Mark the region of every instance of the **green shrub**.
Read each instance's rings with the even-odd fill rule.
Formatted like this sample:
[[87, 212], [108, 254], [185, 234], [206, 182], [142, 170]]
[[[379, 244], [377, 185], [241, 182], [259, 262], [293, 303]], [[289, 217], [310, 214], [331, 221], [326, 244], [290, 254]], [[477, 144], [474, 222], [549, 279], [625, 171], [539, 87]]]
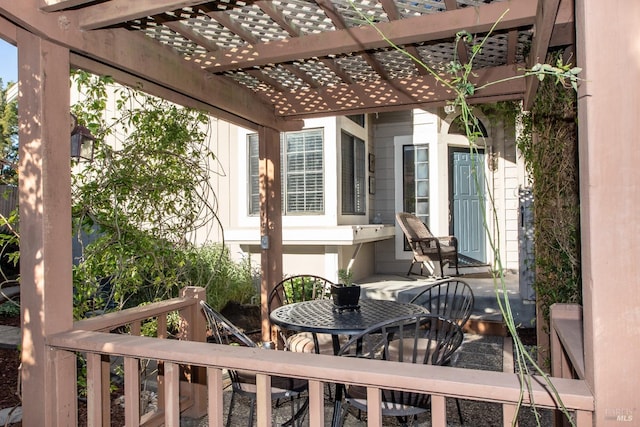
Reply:
[[16, 303], [12, 301], [7, 301], [7, 302], [0, 304], [0, 317], [14, 317], [20, 315], [20, 306]]
[[200, 286], [205, 288], [207, 301], [215, 310], [221, 310], [231, 300], [242, 304], [254, 302], [255, 297], [259, 294], [257, 283], [259, 273], [253, 268], [249, 257], [245, 258], [238, 262], [231, 259], [228, 248], [217, 243], [192, 250], [190, 256], [190, 264], [186, 274], [190, 283], [194, 286]]

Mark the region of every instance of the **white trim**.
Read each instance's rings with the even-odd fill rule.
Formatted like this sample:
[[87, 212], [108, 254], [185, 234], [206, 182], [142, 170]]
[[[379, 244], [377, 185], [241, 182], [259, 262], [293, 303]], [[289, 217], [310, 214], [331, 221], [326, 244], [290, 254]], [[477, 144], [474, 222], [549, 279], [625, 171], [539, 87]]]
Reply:
[[[394, 202], [395, 208], [395, 212], [402, 212], [403, 210], [402, 200], [403, 190], [403, 178], [402, 149], [404, 145], [413, 145], [413, 138], [409, 135], [405, 135], [403, 136], [395, 136], [393, 140], [394, 142], [393, 160], [394, 164], [394, 188], [395, 198]], [[412, 259], [412, 253], [403, 251], [404, 243], [404, 235], [401, 229], [398, 227], [396, 228], [394, 245], [395, 251], [395, 257], [397, 260]]]
[[338, 283], [339, 250], [337, 246], [326, 246], [324, 256], [324, 273], [322, 276], [335, 283]]
[[[370, 224], [372, 225], [355, 225], [324, 227], [307, 226], [305, 227], [291, 227], [283, 228], [283, 245], [334, 245], [338, 246], [372, 242], [389, 239], [393, 237], [395, 233], [395, 227], [392, 225]], [[241, 244], [258, 245], [260, 240], [259, 230], [252, 228], [238, 228], [226, 230], [226, 239], [227, 243]]]

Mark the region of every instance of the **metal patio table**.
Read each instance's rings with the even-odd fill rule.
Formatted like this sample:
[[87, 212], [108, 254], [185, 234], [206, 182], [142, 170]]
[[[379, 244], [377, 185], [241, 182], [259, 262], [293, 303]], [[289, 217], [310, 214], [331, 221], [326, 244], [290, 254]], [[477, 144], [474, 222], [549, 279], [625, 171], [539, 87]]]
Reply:
[[339, 351], [339, 344], [338, 335], [354, 335], [382, 321], [409, 314], [416, 314], [428, 312], [426, 308], [418, 305], [390, 300], [360, 299], [359, 304], [359, 309], [339, 310], [334, 306], [331, 299], [324, 299], [320, 300], [312, 300], [284, 305], [273, 310], [270, 315], [271, 322], [289, 330], [304, 332], [332, 334], [334, 343], [334, 355]]
[[[270, 318], [273, 323], [284, 328], [295, 331], [313, 333], [316, 350], [318, 347], [316, 333], [331, 334], [333, 343], [334, 354], [338, 354], [340, 347], [339, 335], [354, 335], [383, 321], [405, 315], [413, 314], [428, 313], [427, 309], [418, 305], [389, 300], [360, 299], [358, 309], [340, 310], [335, 307], [331, 299], [305, 301], [284, 305], [273, 310], [270, 314]], [[335, 404], [332, 425], [337, 426], [341, 410], [342, 386], [337, 383], [336, 388]]]

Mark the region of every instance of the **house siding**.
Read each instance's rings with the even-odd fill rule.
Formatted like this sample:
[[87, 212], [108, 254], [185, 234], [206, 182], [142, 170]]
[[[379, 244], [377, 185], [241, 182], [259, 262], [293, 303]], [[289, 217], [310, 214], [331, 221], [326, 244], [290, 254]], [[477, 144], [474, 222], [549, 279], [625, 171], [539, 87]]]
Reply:
[[[283, 218], [283, 228], [306, 226], [332, 227], [372, 223], [378, 220], [387, 225], [395, 225], [396, 201], [396, 189], [394, 163], [394, 144], [398, 136], [424, 139], [423, 142], [435, 145], [432, 167], [437, 174], [432, 187], [433, 230], [441, 234], [447, 231], [448, 187], [442, 183], [447, 174], [447, 150], [449, 146], [464, 146], [464, 137], [446, 134], [449, 123], [434, 114], [424, 111], [402, 111], [369, 115], [366, 129], [357, 130], [348, 119], [337, 118], [314, 121], [313, 126], [325, 125], [325, 181], [326, 213], [321, 216], [292, 216]], [[247, 132], [223, 121], [215, 121], [212, 125], [210, 142], [218, 156], [220, 173], [216, 178], [215, 190], [219, 207], [218, 212], [224, 231], [254, 229], [256, 244], [225, 239], [233, 256], [237, 258], [249, 256], [256, 266], [260, 261], [258, 218], [246, 216], [246, 150], [244, 142]], [[495, 154], [495, 167], [486, 166], [496, 204], [499, 233], [492, 231], [492, 236], [500, 236], [500, 255], [503, 267], [512, 270], [519, 269], [519, 206], [518, 191], [525, 179], [524, 168], [516, 150], [514, 128], [504, 130], [501, 124], [494, 125], [485, 119], [491, 136], [487, 141], [486, 153], [488, 165], [491, 152]], [[340, 215], [340, 186], [338, 141], [342, 128], [360, 138], [365, 137], [367, 152], [375, 155], [375, 166], [372, 172], [367, 166], [367, 176], [375, 179], [375, 193], [367, 196], [367, 215], [353, 217]], [[337, 269], [346, 267], [357, 246], [342, 243], [330, 244], [326, 242], [315, 244], [311, 241], [304, 244], [286, 244], [283, 248], [283, 274], [288, 275], [304, 273], [318, 274], [333, 280], [337, 280]], [[398, 239], [387, 239], [362, 245], [353, 267], [356, 280], [375, 274], [406, 274], [410, 263], [410, 256], [399, 259], [397, 252]], [[221, 241], [222, 230], [213, 225], [200, 242]], [[224, 138], [235, 143], [225, 145]], [[493, 258], [487, 250], [489, 261]]]
[[[375, 213], [379, 213], [384, 224], [395, 224], [395, 188], [394, 165], [394, 137], [401, 135], [412, 135], [413, 117], [411, 110], [402, 112], [382, 113], [374, 115], [372, 121], [373, 145], [375, 146], [376, 164], [375, 174], [377, 187], [373, 209]], [[398, 261], [395, 254], [395, 238], [375, 243], [375, 272], [384, 274], [406, 272], [408, 265], [406, 260]]]
[[[448, 222], [448, 146], [466, 146], [466, 140], [463, 136], [447, 134], [450, 122], [456, 114], [443, 118], [432, 112], [415, 110], [410, 111], [379, 114], [372, 118], [372, 141], [375, 148], [376, 162], [376, 170], [375, 174], [377, 189], [373, 205], [374, 215], [379, 213], [384, 223], [395, 223], [396, 204], [394, 162], [394, 137], [411, 135], [413, 139], [420, 138], [420, 142], [432, 144], [430, 151], [430, 167], [432, 171], [430, 225], [435, 234], [447, 234]], [[490, 239], [498, 239], [499, 255], [503, 268], [515, 271], [519, 270], [519, 189], [525, 185], [525, 178], [523, 160], [517, 156], [515, 126], [505, 126], [502, 122], [492, 123], [485, 117], [480, 117], [488, 129], [489, 136], [486, 140], [485, 152], [486, 158], [486, 172], [490, 185], [489, 191], [493, 194], [497, 218], [496, 229], [490, 224]], [[379, 274], [406, 273], [410, 262], [406, 259], [399, 259], [396, 251], [399, 240], [387, 240], [375, 243], [375, 272]], [[491, 245], [487, 241], [487, 260], [492, 261]], [[433, 142], [431, 136], [438, 140]], [[436, 130], [437, 135], [431, 135]]]

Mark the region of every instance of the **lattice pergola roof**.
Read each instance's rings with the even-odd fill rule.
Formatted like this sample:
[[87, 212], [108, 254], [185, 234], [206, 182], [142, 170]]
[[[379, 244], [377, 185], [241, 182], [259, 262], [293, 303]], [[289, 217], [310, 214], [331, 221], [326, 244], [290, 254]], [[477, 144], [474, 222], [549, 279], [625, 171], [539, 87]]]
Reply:
[[[452, 61], [468, 62], [472, 59], [478, 83], [507, 79], [544, 58], [549, 47], [572, 45], [572, 2], [562, 0], [276, 0], [272, 1], [116, 0], [27, 0], [22, 3], [38, 5], [42, 16], [33, 25], [49, 37], [68, 45], [73, 53], [72, 62], [77, 66], [108, 74], [115, 73], [123, 82], [148, 87], [158, 85], [187, 96], [231, 119], [236, 118], [260, 125], [267, 124], [281, 130], [292, 126], [292, 120], [308, 117], [406, 109], [418, 106], [443, 105], [453, 95], [427, 71], [424, 65], [446, 78], [446, 65]], [[536, 79], [504, 82], [474, 96], [474, 103], [523, 98], [535, 93]], [[469, 46], [455, 43], [456, 33], [462, 29], [471, 33], [476, 43], [486, 37], [483, 49], [474, 55]], [[180, 75], [191, 82], [180, 81]]]

